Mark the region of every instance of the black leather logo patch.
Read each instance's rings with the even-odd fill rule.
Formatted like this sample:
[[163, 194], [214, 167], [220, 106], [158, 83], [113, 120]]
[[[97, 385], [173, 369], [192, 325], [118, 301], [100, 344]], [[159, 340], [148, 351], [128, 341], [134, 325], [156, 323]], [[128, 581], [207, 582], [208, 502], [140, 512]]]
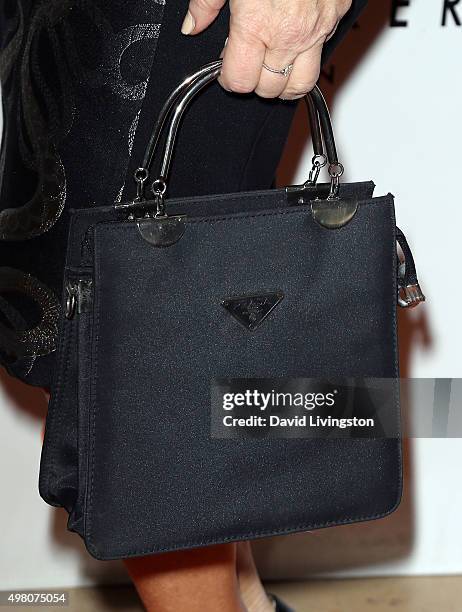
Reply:
[[244, 296], [226, 299], [222, 301], [223, 307], [240, 323], [250, 331], [256, 329], [268, 316], [281, 301], [284, 297], [284, 293], [280, 292]]

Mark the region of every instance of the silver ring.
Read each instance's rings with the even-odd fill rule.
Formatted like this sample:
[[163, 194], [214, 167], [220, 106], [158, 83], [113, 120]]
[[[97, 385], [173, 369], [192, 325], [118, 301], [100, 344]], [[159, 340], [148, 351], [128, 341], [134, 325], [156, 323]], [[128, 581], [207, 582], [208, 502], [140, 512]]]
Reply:
[[295, 64], [291, 63], [281, 69], [276, 69], [271, 67], [264, 63], [263, 62], [263, 67], [270, 72], [277, 74], [280, 74], [287, 78], [291, 73], [294, 65]]

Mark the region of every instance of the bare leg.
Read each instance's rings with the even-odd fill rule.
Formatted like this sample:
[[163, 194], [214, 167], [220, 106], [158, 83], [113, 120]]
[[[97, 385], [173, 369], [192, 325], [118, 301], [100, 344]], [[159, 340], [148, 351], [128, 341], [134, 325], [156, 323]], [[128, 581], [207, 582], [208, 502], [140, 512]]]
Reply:
[[241, 595], [245, 605], [249, 612], [274, 612], [274, 605], [269, 599], [261, 582], [254, 562], [250, 542], [246, 541], [237, 543], [237, 573]]
[[184, 610], [192, 612], [245, 612], [246, 609], [241, 599], [236, 572], [236, 544], [229, 544], [125, 560], [124, 562], [147, 611], [152, 612], [176, 612]]

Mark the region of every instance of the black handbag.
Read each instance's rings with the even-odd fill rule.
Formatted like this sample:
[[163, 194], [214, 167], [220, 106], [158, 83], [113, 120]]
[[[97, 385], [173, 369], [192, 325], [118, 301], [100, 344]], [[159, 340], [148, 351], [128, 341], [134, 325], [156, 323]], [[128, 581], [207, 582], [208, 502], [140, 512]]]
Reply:
[[[395, 224], [393, 195], [373, 197], [374, 183], [343, 184], [328, 109], [318, 87], [307, 97], [315, 152], [310, 178], [305, 184], [279, 189], [177, 199], [166, 198], [168, 172], [178, 126], [189, 101], [220, 73], [220, 59], [188, 77], [166, 100], [149, 143], [143, 163], [136, 173], [137, 193], [132, 202], [72, 211], [62, 300], [57, 367], [53, 383], [40, 467], [39, 492], [48, 504], [65, 507], [69, 514], [68, 528], [82, 536], [90, 554], [99, 559], [116, 559], [314, 529], [384, 517], [398, 506], [401, 494], [401, 442], [399, 436], [399, 396], [395, 386], [386, 403], [398, 433], [390, 436], [293, 438], [246, 435], [228, 438], [211, 435], [211, 388], [214, 381], [370, 378], [398, 381], [398, 357], [396, 322], [397, 301], [408, 308], [423, 300], [409, 247]], [[153, 198], [145, 198], [145, 188], [155, 152], [166, 129], [161, 171], [152, 184]], [[331, 183], [317, 184], [319, 171], [327, 159]], [[397, 240], [406, 262], [397, 257]]]

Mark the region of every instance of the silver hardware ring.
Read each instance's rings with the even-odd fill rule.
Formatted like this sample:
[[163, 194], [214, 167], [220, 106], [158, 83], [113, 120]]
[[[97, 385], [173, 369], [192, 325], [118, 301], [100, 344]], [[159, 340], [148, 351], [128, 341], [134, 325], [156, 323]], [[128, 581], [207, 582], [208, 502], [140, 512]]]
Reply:
[[331, 179], [331, 184], [330, 191], [329, 195], [327, 199], [330, 200], [338, 198], [339, 189], [340, 185], [340, 178], [344, 173], [344, 169], [343, 165], [339, 162], [328, 165], [328, 172]]
[[151, 186], [151, 190], [156, 199], [156, 209], [155, 218], [162, 218], [166, 216], [165, 204], [164, 197], [167, 187], [166, 181], [161, 178], [156, 178], [153, 182]]
[[315, 154], [312, 158], [312, 167], [310, 173], [309, 172], [308, 184], [312, 185], [316, 184], [321, 170], [327, 163], [327, 159], [326, 155], [322, 154]]
[[153, 182], [151, 186], [151, 189], [154, 195], [164, 195], [166, 191], [167, 187], [166, 181], [161, 178], [156, 178]]
[[144, 184], [147, 179], [149, 175], [148, 169], [140, 167], [135, 171], [134, 176], [137, 186], [137, 193], [134, 202], [138, 203], [142, 201], [144, 196], [143, 192], [144, 188]]

